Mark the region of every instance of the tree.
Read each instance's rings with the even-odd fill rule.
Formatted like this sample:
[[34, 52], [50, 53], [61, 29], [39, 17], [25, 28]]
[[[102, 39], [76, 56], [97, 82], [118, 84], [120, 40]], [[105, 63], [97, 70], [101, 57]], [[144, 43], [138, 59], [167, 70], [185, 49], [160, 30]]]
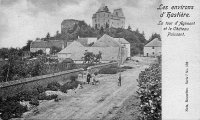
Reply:
[[109, 24], [107, 22], [106, 24], [106, 28], [109, 28]]
[[129, 25], [127, 29], [127, 30], [131, 31], [132, 29], [130, 25]]
[[50, 38], [50, 33], [48, 32], [46, 36], [46, 40], [49, 40]]
[[104, 29], [105, 28], [101, 27], [99, 33], [101, 35], [105, 34], [104, 33]]
[[95, 30], [99, 29], [98, 28], [96, 23], [95, 26]]
[[154, 40], [152, 39], [159, 38], [157, 39], [161, 40], [161, 38], [160, 34], [154, 33], [154, 35], [153, 33], [149, 39], [149, 41]]
[[4, 48], [0, 49], [0, 58], [4, 59], [7, 58], [8, 58], [9, 50], [8, 48]]
[[59, 36], [59, 31], [56, 31], [56, 36]]
[[62, 49], [55, 46], [52, 46], [50, 52], [50, 54], [55, 54], [61, 51]]
[[138, 33], [140, 33], [138, 27], [135, 32]]
[[94, 56], [93, 52], [91, 52], [85, 51], [84, 56], [83, 58], [82, 56], [83, 62], [84, 63], [93, 63], [95, 55]]
[[33, 41], [32, 40], [28, 40], [26, 44], [26, 46], [22, 47], [22, 50], [25, 51], [30, 51], [30, 46]]

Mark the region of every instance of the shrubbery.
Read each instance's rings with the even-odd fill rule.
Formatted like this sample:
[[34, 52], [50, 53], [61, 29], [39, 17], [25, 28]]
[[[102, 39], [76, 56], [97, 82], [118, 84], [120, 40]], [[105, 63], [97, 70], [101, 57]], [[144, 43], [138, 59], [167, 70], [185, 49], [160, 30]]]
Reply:
[[[20, 101], [24, 101], [22, 100], [26, 101], [30, 101], [34, 96], [34, 94], [37, 94], [33, 92], [33, 91], [37, 92], [34, 90], [32, 91], [28, 90], [24, 90], [26, 91], [22, 91], [17, 94], [16, 95], [16, 100]], [[14, 97], [15, 97], [15, 96], [14, 95]]]
[[71, 77], [70, 75], [70, 79], [71, 81], [66, 83], [63, 85], [62, 85], [60, 90], [65, 93], [68, 91], [66, 90], [77, 88], [79, 83], [80, 84], [82, 84], [78, 81], [75, 80], [79, 77], [77, 76], [72, 75]]
[[4, 99], [4, 101], [1, 97], [0, 100], [0, 118], [4, 120], [7, 120], [12, 118], [21, 117], [23, 113], [27, 111], [27, 107], [26, 106], [22, 106], [18, 101], [10, 97], [11, 98]]
[[60, 89], [61, 85], [57, 82], [52, 82], [48, 84], [47, 87], [48, 90], [57, 91]]
[[48, 95], [48, 96], [44, 93], [40, 93], [38, 96], [38, 100], [50, 100], [55, 99], [59, 96], [55, 94], [51, 95]]
[[39, 93], [42, 93], [46, 91], [48, 89], [40, 85], [36, 88]]
[[134, 67], [127, 66], [123, 66], [122, 69], [132, 69]]
[[138, 95], [140, 99], [140, 108], [141, 114], [140, 119], [143, 120], [161, 120], [161, 64], [159, 64], [160, 62], [159, 63], [151, 65], [151, 66], [140, 73], [138, 81], [139, 85], [138, 84], [139, 88], [137, 91]]
[[27, 106], [25, 107], [21, 105], [19, 101], [29, 101], [29, 104], [36, 106], [40, 105], [39, 104], [39, 100], [50, 100], [54, 99], [55, 101], [59, 101], [58, 95], [56, 94], [51, 95], [47, 95], [45, 92], [46, 90], [50, 90], [54, 91], [61, 90], [61, 91], [67, 93], [65, 92], [69, 89], [72, 89], [77, 88], [79, 83], [81, 82], [77, 81], [76, 80], [78, 76], [72, 75], [70, 78], [71, 81], [61, 86], [58, 82], [52, 82], [48, 84], [46, 88], [42, 86], [39, 86], [35, 88], [32, 90], [25, 90], [20, 92], [14, 96], [5, 98], [0, 98], [0, 118], [7, 120], [8, 119], [17, 117], [21, 117], [23, 113], [27, 111]]
[[106, 68], [101, 68], [103, 69], [99, 70], [99, 74], [116, 74], [116, 73], [125, 71], [125, 69], [119, 67], [113, 66]]
[[23, 59], [16, 55], [14, 55], [10, 57], [8, 61], [7, 61], [2, 65], [0, 65], [0, 82], [3, 82], [15, 80], [20, 80], [18, 79], [33, 77], [43, 75], [55, 73], [68, 70], [76, 69], [77, 67], [75, 63], [71, 62], [70, 63], [65, 61], [61, 63], [55, 62], [50, 63], [48, 62], [49, 60], [47, 56], [41, 56], [36, 59], [29, 60]]
[[35, 106], [39, 106], [39, 102], [37, 98], [32, 98], [30, 102], [28, 103]]

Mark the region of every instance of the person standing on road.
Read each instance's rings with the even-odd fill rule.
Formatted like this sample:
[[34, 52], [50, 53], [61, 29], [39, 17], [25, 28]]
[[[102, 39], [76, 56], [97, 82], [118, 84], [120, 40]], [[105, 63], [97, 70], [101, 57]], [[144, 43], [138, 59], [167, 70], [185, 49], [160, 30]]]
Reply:
[[118, 86], [121, 86], [121, 73], [119, 73], [118, 84]]
[[87, 75], [87, 82], [89, 85], [90, 81], [91, 76], [89, 72]]

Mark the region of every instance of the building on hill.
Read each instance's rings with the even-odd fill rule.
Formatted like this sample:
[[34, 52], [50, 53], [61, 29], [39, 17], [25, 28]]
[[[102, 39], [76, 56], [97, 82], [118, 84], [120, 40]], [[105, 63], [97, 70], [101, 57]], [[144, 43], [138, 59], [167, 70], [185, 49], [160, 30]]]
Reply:
[[128, 52], [125, 46], [116, 40], [112, 37], [106, 34], [104, 34], [101, 38], [96, 41], [98, 42], [96, 42], [91, 46], [94, 47], [104, 47], [102, 48], [109, 47], [117, 47], [119, 49], [119, 53], [120, 53], [118, 57], [119, 59], [118, 58], [119, 63], [123, 63], [126, 59], [128, 56], [127, 54]]
[[62, 50], [57, 54], [59, 61], [62, 61], [67, 58], [70, 58], [75, 61], [79, 60], [80, 61], [82, 56], [81, 51], [82, 50], [84, 49], [84, 46], [80, 43], [76, 41], [73, 41], [70, 45], [69, 43], [69, 47], [68, 45], [65, 49]]
[[111, 61], [118, 61], [119, 57], [118, 59], [120, 53], [119, 52], [119, 48], [117, 47], [86, 47], [84, 46], [80, 43], [76, 41], [75, 41], [72, 43], [67, 47], [61, 51], [57, 54], [58, 56], [59, 61], [62, 61], [68, 58], [72, 59], [75, 63], [83, 63], [83, 61], [82, 57], [84, 57], [84, 54], [86, 50], [89, 52], [93, 52], [94, 54], [98, 54], [100, 51], [102, 54], [102, 58], [101, 62], [106, 63], [110, 62]]
[[161, 41], [157, 38], [154, 39], [148, 43], [144, 46], [144, 56], [148, 56], [146, 57], [152, 56], [153, 57], [161, 55]]
[[65, 42], [62, 40], [51, 40], [47, 41], [41, 40], [35, 40], [37, 41], [33, 41], [30, 46], [30, 52], [35, 52], [39, 50], [41, 50], [44, 52], [42, 53], [50, 54], [50, 51], [53, 46], [61, 49], [64, 49], [66, 46]]
[[106, 27], [109, 28], [107, 27], [111, 28], [109, 27], [120, 28], [125, 28], [125, 17], [123, 13], [122, 8], [114, 9], [113, 13], [110, 12], [108, 8], [105, 4], [102, 4], [101, 6], [96, 13], [93, 14], [92, 19], [92, 24], [93, 28], [95, 28], [100, 29], [101, 27], [106, 28]]
[[97, 41], [97, 38], [93, 37], [82, 38], [78, 37], [79, 38], [75, 41], [82, 43], [81, 44], [86, 47], [91, 46]]
[[80, 21], [79, 20], [71, 19], [65, 19], [67, 20], [63, 20], [61, 24], [61, 34], [71, 33], [69, 32], [73, 30], [75, 25], [77, 25]]
[[125, 47], [127, 50], [127, 57], [131, 57], [130, 48], [130, 43], [126, 40], [123, 38], [114, 38], [117, 42], [124, 46], [125, 46]]
[[[79, 62], [81, 63], [84, 61], [80, 58], [84, 57], [84, 53], [86, 49], [89, 52], [93, 52], [94, 54], [98, 54], [100, 51], [102, 54], [102, 58], [101, 62], [105, 62], [116, 61], [121, 64], [122, 63], [126, 60], [127, 56], [127, 48], [122, 44], [113, 38], [105, 34], [98, 40], [93, 38], [92, 37], [90, 41], [90, 38], [80, 38], [71, 43], [71, 44], [61, 51], [58, 54], [59, 61], [61, 61], [67, 58], [71, 58], [73, 60], [77, 63]], [[91, 46], [90, 46], [87, 44], [93, 43], [93, 42], [95, 43]]]
[[93, 52], [94, 54], [98, 54], [100, 51], [102, 54], [102, 58], [101, 62], [106, 63], [112, 61], [118, 61], [119, 51], [120, 50], [116, 47], [86, 47], [79, 43], [80, 42], [75, 41], [72, 43], [67, 47], [61, 51], [57, 54], [58, 56], [59, 61], [62, 61], [68, 58], [72, 59], [75, 63], [83, 63], [83, 61], [82, 57], [84, 57], [84, 54], [86, 50], [89, 52]]
[[115, 40], [114, 39], [114, 38], [106, 34], [105, 33], [102, 37], [97, 40], [97, 42], [96, 42], [91, 46], [94, 47], [123, 47], [120, 43]]

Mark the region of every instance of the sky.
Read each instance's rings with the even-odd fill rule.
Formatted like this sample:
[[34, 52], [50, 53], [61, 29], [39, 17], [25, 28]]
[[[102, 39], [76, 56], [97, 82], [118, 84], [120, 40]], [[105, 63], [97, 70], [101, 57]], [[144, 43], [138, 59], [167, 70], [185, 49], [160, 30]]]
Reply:
[[84, 20], [88, 24], [92, 25], [92, 15], [98, 10], [102, 3], [106, 3], [111, 13], [116, 8], [122, 8], [123, 11], [126, 18], [126, 29], [129, 24], [133, 30], [138, 28], [140, 32], [144, 31], [146, 39], [149, 39], [152, 33], [160, 33], [161, 29], [157, 24], [160, 19], [157, 8], [162, 0], [0, 0], [0, 48], [5, 47], [21, 47], [26, 45], [27, 40], [34, 40], [38, 37], [39, 38], [45, 37], [48, 31], [51, 35], [55, 35], [56, 31], [61, 29], [61, 22], [65, 19], [71, 19]]

